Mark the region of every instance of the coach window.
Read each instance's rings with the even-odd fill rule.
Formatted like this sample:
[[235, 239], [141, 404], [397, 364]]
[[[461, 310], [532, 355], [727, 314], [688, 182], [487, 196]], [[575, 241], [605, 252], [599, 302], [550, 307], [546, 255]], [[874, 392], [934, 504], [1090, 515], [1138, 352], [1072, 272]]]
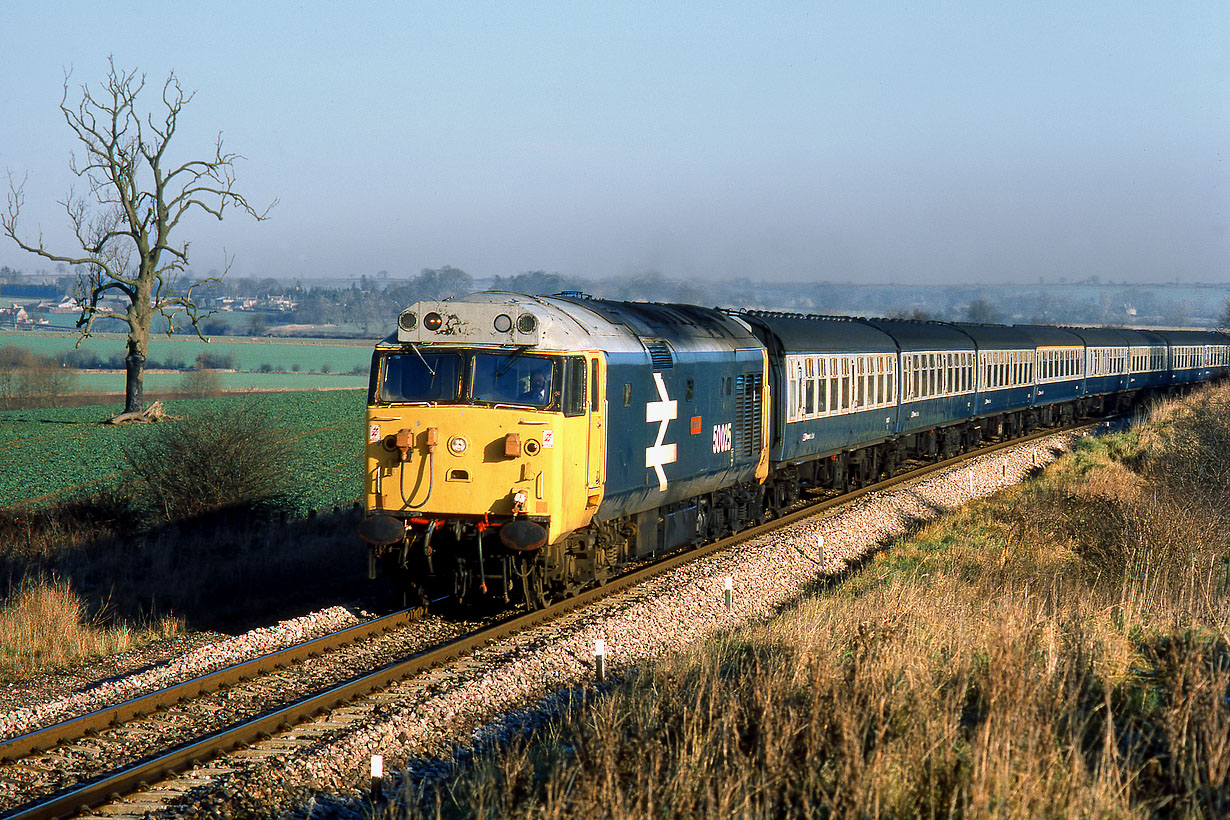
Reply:
[[830, 409], [834, 412], [839, 413], [845, 410], [845, 399], [846, 393], [845, 380], [842, 374], [844, 357], [835, 357], [831, 360], [830, 385], [831, 389], [830, 402]]
[[858, 357], [855, 361], [855, 408], [860, 408], [866, 405], [866, 392], [865, 367], [864, 357]]
[[815, 381], [814, 362], [813, 358], [808, 357], [804, 362], [805, 372], [805, 379], [803, 384], [804, 396], [804, 412], [808, 417], [814, 413]]
[[818, 414], [824, 414], [826, 409], [827, 401], [827, 362], [826, 357], [820, 357], [817, 361], [818, 372], [817, 375], [817, 393], [816, 406]]
[[792, 361], [790, 368], [790, 376], [786, 381], [786, 409], [787, 419], [791, 422], [798, 418], [798, 406], [799, 402], [798, 393], [798, 382], [800, 381], [798, 373], [798, 361]]
[[850, 382], [851, 376], [850, 358], [842, 356], [841, 359], [841, 377], [840, 381], [841, 391], [841, 398], [839, 404], [841, 410], [846, 411], [850, 410], [852, 394]]

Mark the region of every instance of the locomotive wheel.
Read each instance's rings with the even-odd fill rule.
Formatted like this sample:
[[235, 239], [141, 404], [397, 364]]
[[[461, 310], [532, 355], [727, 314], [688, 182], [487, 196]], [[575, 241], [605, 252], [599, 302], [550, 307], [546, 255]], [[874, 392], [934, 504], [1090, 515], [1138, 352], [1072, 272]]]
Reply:
[[519, 569], [523, 598], [528, 609], [533, 610], [544, 609], [548, 604], [545, 588], [544, 577], [544, 568], [532, 558], [526, 558]]

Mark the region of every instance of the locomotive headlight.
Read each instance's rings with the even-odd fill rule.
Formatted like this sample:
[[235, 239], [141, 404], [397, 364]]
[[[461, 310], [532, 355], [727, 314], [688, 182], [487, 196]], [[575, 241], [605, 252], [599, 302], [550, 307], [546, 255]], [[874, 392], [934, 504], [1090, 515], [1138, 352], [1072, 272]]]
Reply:
[[512, 328], [512, 318], [507, 314], [498, 314], [494, 320], [494, 330], [500, 333], [508, 333]]
[[462, 437], [458, 436], [452, 438], [449, 442], [449, 450], [455, 455], [461, 455], [467, 450], [468, 442]]
[[514, 493], [513, 498], [514, 504], [520, 507], [524, 507], [528, 498], [527, 492], [523, 490], [519, 490]]
[[430, 312], [423, 317], [423, 324], [426, 329], [430, 331], [438, 331], [442, 324], [442, 318], [440, 314], [436, 312]]
[[398, 320], [398, 324], [401, 329], [406, 331], [410, 331], [414, 330], [418, 322], [417, 314], [412, 310], [407, 310], [400, 314]]

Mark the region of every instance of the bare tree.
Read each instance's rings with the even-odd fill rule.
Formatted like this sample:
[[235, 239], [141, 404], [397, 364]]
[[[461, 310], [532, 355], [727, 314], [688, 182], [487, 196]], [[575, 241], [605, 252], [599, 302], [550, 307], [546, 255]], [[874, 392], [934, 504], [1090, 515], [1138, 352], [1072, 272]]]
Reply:
[[[72, 190], [62, 202], [82, 252], [62, 254], [45, 248], [41, 233], [34, 243], [21, 238], [18, 222], [24, 199], [24, 183], [16, 186], [11, 177], [7, 211], [0, 216], [0, 228], [24, 250], [56, 262], [82, 267], [75, 292], [82, 311], [77, 323], [79, 344], [91, 335], [96, 319], [117, 319], [128, 326], [124, 415], [139, 413], [144, 408], [142, 378], [153, 317], [166, 316], [168, 335], [181, 327], [183, 319], [204, 339], [198, 322], [210, 313], [199, 311], [192, 291], [206, 282], [217, 282], [227, 271], [194, 282], [186, 281], [189, 242], [172, 242], [171, 235], [187, 215], [199, 211], [221, 220], [229, 207], [263, 221], [275, 202], [259, 213], [234, 188], [234, 164], [240, 155], [224, 151], [220, 132], [212, 158], [173, 163], [166, 155], [183, 109], [196, 94], [185, 91], [173, 71], [162, 86], [162, 112], [142, 114], [136, 100], [145, 86], [145, 74], [118, 70], [112, 59], [106, 80], [96, 91], [83, 84], [79, 102], [69, 105], [69, 78], [66, 74], [60, 110], [83, 150], [70, 161], [70, 169], [87, 184], [88, 193], [79, 195]], [[126, 308], [109, 309], [103, 299], [118, 293]]]

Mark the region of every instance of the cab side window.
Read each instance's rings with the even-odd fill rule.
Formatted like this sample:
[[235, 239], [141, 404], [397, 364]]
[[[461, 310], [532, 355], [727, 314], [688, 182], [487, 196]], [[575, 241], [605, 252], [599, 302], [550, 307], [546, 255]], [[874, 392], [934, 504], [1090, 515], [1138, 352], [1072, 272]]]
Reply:
[[565, 364], [564, 393], [563, 409], [565, 416], [574, 416], [583, 415], [586, 409], [587, 399], [587, 360], [583, 357], [569, 357]]

